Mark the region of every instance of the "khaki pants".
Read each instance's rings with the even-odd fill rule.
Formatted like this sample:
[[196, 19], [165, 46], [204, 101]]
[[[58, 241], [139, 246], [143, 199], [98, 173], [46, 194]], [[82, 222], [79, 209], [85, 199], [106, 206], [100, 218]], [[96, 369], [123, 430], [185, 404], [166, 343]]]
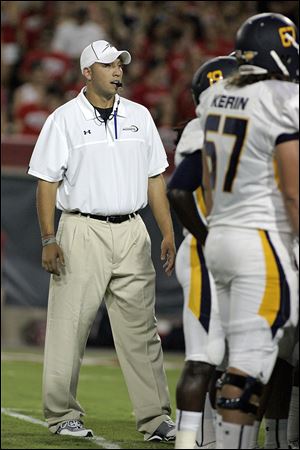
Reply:
[[160, 339], [157, 333], [156, 321], [154, 313], [155, 293], [155, 273], [151, 258], [151, 247], [149, 235], [140, 215], [120, 224], [109, 223], [78, 215], [62, 213], [56, 238], [64, 253], [66, 265], [59, 276], [51, 276], [49, 295], [43, 381], [43, 397], [45, 417], [52, 432], [56, 431], [58, 423], [65, 420], [79, 419], [85, 412], [76, 399], [76, 394], [80, 368], [89, 333], [101, 301], [105, 298], [113, 334], [117, 354], [133, 406], [139, 431], [152, 433], [170, 413], [169, 395], [165, 373], [163, 367], [163, 357]]

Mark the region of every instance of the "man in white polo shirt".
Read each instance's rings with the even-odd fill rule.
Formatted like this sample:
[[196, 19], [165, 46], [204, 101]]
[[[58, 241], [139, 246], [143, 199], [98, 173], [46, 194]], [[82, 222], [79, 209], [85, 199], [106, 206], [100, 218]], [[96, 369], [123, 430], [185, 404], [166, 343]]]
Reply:
[[[149, 204], [162, 234], [161, 256], [166, 274], [171, 275], [174, 266], [175, 252], [173, 229], [162, 173], [168, 165], [166, 155], [156, 127], [148, 110], [141, 105], [120, 97], [117, 92], [122, 83], [122, 64], [129, 64], [131, 57], [127, 51], [119, 51], [106, 41], [101, 40], [92, 43], [82, 51], [80, 62], [86, 85], [77, 97], [57, 109], [48, 117], [38, 139], [31, 158], [28, 173], [38, 178], [37, 197], [37, 209], [43, 244], [42, 267], [52, 274], [50, 283], [43, 381], [44, 413], [51, 432], [63, 435], [92, 436], [92, 430], [85, 428], [82, 421], [84, 411], [76, 399], [80, 367], [89, 333], [101, 301], [105, 298], [117, 353], [134, 409], [138, 430], [143, 433], [145, 440], [171, 441], [175, 439], [175, 427], [170, 418], [169, 394], [163, 364], [162, 350], [154, 313], [155, 295], [155, 273], [151, 258], [151, 247], [148, 232], [137, 211]], [[62, 213], [56, 237], [54, 227], [55, 204]]]

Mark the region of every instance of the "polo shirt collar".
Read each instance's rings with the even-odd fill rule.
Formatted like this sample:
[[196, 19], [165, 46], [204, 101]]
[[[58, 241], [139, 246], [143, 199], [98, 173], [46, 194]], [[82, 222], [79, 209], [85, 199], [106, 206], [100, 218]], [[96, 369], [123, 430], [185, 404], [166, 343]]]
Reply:
[[[89, 102], [84, 93], [86, 91], [86, 87], [83, 87], [80, 92], [76, 98], [76, 100], [83, 114], [87, 121], [88, 120], [95, 119], [95, 113], [93, 105]], [[126, 117], [126, 108], [122, 99], [118, 94], [116, 94], [114, 103], [113, 108], [113, 112], [117, 107], [117, 116], [120, 117]]]

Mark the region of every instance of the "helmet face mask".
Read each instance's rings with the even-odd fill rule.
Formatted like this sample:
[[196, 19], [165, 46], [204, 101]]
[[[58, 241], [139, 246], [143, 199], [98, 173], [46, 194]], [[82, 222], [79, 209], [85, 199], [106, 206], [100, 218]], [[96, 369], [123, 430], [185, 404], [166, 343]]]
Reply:
[[270, 13], [262, 13], [254, 16], [245, 21], [238, 31], [236, 37], [235, 54], [240, 66], [240, 71], [243, 75], [247, 73], [258, 74], [266, 73], [286, 75], [291, 81], [297, 81], [299, 77], [299, 57], [298, 30], [292, 21], [286, 17], [280, 14]]
[[232, 56], [222, 56], [211, 59], [202, 65], [195, 73], [193, 77], [192, 84], [192, 94], [195, 104], [198, 105], [199, 103], [199, 95], [213, 84], [232, 75], [234, 71], [237, 71], [238, 65], [236, 58]]

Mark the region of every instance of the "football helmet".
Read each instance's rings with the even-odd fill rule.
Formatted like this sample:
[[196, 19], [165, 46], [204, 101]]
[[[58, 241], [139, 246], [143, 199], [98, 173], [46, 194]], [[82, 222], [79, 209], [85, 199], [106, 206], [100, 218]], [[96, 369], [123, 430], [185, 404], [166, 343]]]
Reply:
[[209, 87], [216, 82], [229, 77], [232, 73], [238, 69], [238, 64], [236, 58], [232, 56], [221, 56], [212, 59], [201, 65], [195, 73], [192, 80], [192, 94], [195, 104], [198, 105], [199, 103], [199, 97], [201, 93]]
[[239, 29], [236, 36], [235, 50], [235, 55], [240, 66], [239, 71], [243, 74], [251, 73], [258, 74], [268, 73], [273, 74], [282, 74], [288, 76], [291, 81], [297, 81], [299, 78], [299, 55], [298, 32], [297, 28], [293, 22], [288, 18], [280, 14], [274, 13], [262, 13], [251, 17], [245, 21]]

